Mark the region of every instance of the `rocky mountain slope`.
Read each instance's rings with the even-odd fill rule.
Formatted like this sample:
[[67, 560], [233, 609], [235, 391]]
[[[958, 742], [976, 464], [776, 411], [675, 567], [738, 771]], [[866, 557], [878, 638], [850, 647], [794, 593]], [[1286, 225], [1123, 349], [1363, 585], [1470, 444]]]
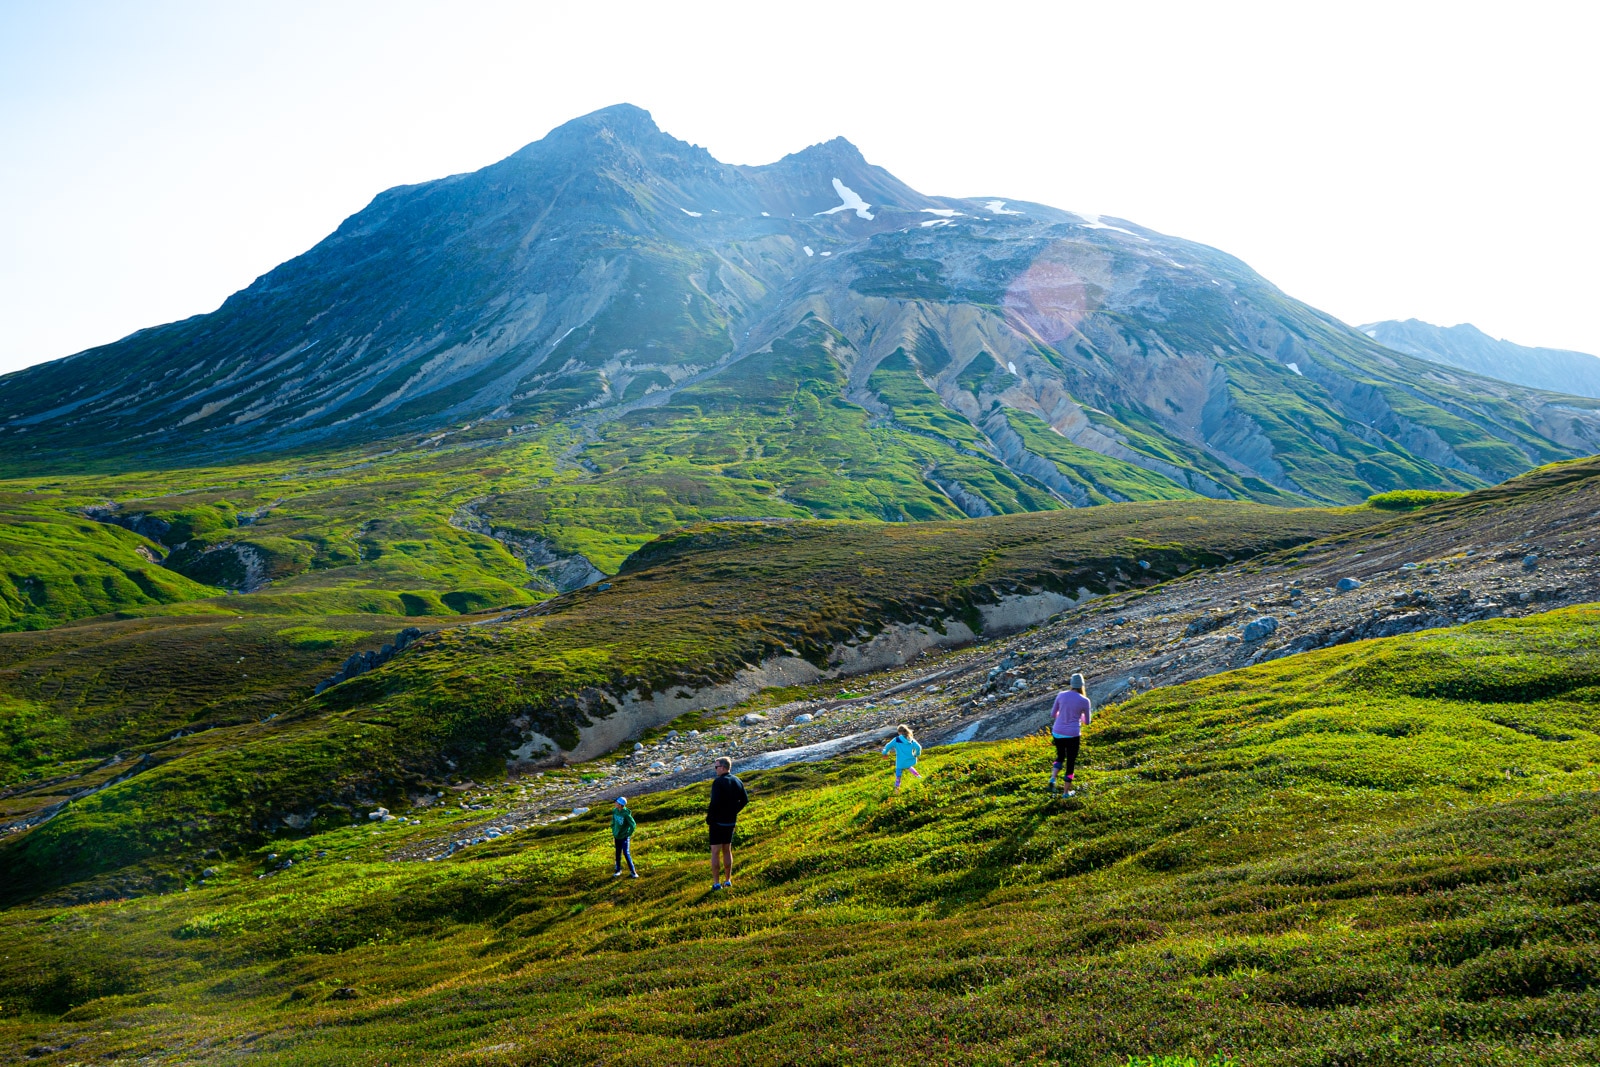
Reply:
[[1600, 357], [1577, 351], [1522, 346], [1506, 340], [1492, 338], [1468, 323], [1442, 328], [1413, 318], [1404, 321], [1390, 320], [1363, 325], [1358, 329], [1381, 344], [1400, 352], [1524, 386], [1591, 397], [1600, 397]]
[[774, 502], [826, 515], [846, 493], [806, 493], [820, 476], [888, 469], [900, 486], [859, 503], [866, 514], [907, 519], [1191, 495], [1289, 502], [1351, 502], [1393, 487], [1466, 488], [1497, 481], [1542, 462], [1600, 451], [1600, 403], [1512, 386], [1397, 354], [1283, 294], [1229, 255], [1128, 223], [996, 199], [959, 200], [921, 195], [836, 139], [762, 167], [730, 166], [658, 130], [646, 112], [622, 104], [573, 121], [490, 168], [384, 192], [315, 248], [269, 272], [214, 311], [0, 379], [0, 457], [22, 470], [115, 453], [168, 464], [248, 452], [318, 448], [405, 435], [467, 442], [557, 427], [570, 435], [565, 459], [601, 476], [702, 450], [709, 437], [731, 444], [717, 469], [696, 471], [695, 492], [728, 492], [741, 478], [728, 464], [762, 465]]

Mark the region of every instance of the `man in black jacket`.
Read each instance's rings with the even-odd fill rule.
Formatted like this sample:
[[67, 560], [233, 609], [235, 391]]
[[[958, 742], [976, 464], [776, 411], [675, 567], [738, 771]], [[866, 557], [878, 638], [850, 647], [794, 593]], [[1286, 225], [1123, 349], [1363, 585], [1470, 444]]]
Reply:
[[[732, 865], [732, 841], [738, 814], [749, 803], [744, 783], [731, 773], [731, 760], [726, 757], [718, 757], [715, 762], [716, 776], [712, 782], [706, 820], [708, 825], [713, 876], [713, 891], [731, 887]], [[726, 879], [721, 876], [721, 867], [726, 868]]]

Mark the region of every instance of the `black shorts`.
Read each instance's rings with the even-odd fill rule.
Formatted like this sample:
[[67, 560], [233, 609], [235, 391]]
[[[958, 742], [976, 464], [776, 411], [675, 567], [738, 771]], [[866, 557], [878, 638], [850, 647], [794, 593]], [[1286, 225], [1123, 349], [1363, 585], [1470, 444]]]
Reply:
[[722, 824], [708, 824], [710, 846], [731, 845], [736, 827], [732, 824], [720, 825]]
[[1082, 738], [1078, 736], [1068, 737], [1052, 737], [1056, 752], [1056, 761], [1065, 765], [1065, 771], [1069, 776], [1073, 774]]

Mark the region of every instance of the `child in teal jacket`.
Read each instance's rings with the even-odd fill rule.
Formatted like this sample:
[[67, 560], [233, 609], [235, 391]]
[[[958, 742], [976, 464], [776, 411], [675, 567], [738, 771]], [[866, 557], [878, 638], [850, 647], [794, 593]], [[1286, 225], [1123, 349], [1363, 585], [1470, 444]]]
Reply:
[[897, 735], [888, 742], [882, 751], [884, 755], [893, 755], [895, 759], [895, 791], [899, 792], [903, 774], [907, 772], [920, 779], [923, 777], [915, 766], [922, 749], [921, 745], [915, 740], [911, 727], [905, 723], [898, 726]]
[[619, 796], [615, 802], [611, 824], [615, 849], [614, 868], [613, 877], [620, 877], [622, 860], [626, 859], [632, 878], [639, 878], [631, 854], [631, 837], [636, 829], [636, 821], [628, 807], [626, 798]]

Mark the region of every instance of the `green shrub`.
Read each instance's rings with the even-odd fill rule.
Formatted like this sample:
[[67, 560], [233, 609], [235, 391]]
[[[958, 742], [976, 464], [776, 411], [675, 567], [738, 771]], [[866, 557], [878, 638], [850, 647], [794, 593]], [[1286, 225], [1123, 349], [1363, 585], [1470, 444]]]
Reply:
[[1410, 489], [1390, 491], [1369, 496], [1366, 502], [1369, 506], [1382, 510], [1399, 511], [1411, 510], [1454, 499], [1464, 495], [1460, 492]]

